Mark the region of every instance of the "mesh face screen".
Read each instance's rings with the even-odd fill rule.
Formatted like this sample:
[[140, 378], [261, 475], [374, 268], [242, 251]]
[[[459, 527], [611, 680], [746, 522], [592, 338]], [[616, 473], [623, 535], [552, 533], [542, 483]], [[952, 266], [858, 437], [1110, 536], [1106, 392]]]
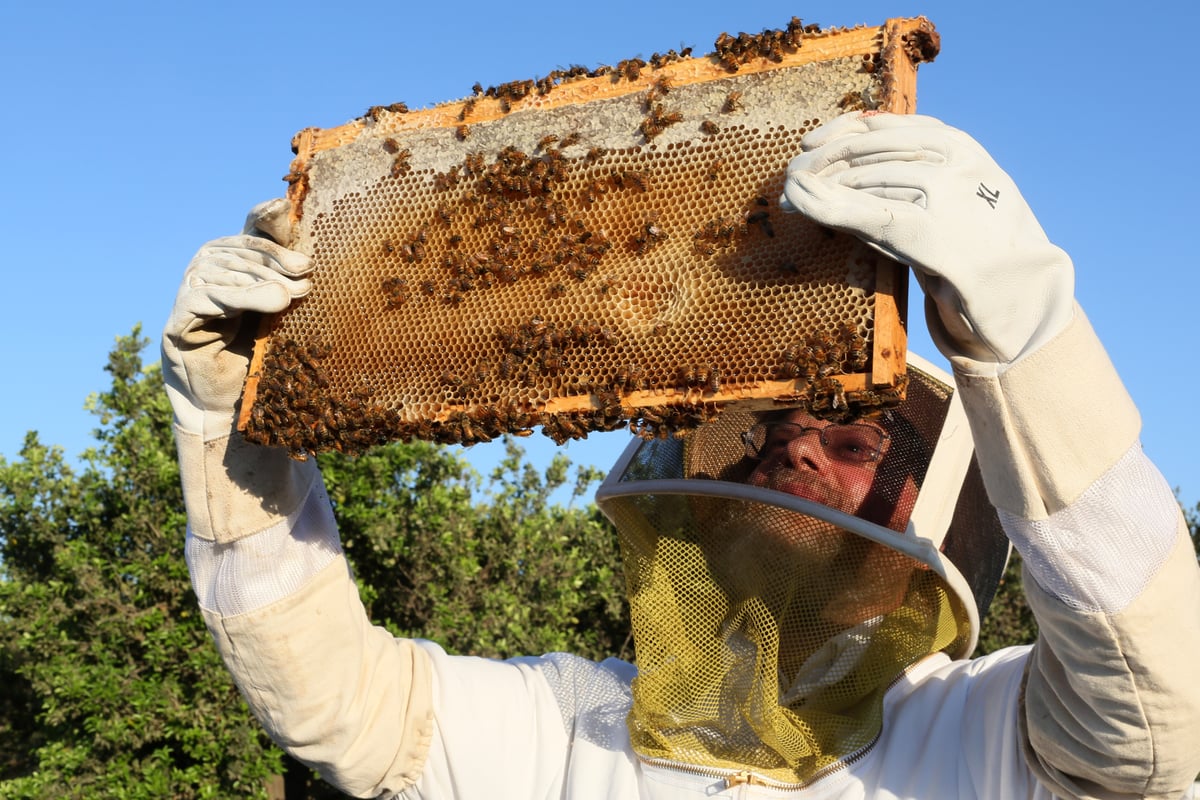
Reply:
[[621, 532], [639, 667], [629, 728], [641, 756], [720, 768], [750, 769], [784, 784], [806, 784], [828, 766], [868, 745], [880, 730], [883, 693], [904, 668], [930, 653], [958, 648], [970, 632], [957, 599], [936, 574], [909, 557], [808, 516], [758, 503], [682, 496], [646, 495], [611, 498], [604, 507]]
[[888, 27], [762, 38], [753, 57], [732, 58], [729, 40], [711, 57], [667, 59], [547, 85], [519, 84], [420, 112], [380, 108], [342, 129], [302, 132], [289, 195], [298, 218], [294, 247], [313, 256], [313, 292], [272, 321], [257, 348], [240, 420], [247, 439], [300, 451], [357, 450], [391, 439], [415, 437], [468, 444], [540, 425], [556, 442], [627, 424], [647, 436], [664, 435], [710, 420], [727, 400], [791, 398], [833, 418], [898, 400], [903, 391], [904, 336], [897, 299], [904, 271], [851, 239], [782, 212], [779, 205], [787, 161], [799, 152], [799, 137], [822, 122], [853, 108], [907, 109], [895, 76], [927, 56], [906, 45], [923, 23], [890, 36]]

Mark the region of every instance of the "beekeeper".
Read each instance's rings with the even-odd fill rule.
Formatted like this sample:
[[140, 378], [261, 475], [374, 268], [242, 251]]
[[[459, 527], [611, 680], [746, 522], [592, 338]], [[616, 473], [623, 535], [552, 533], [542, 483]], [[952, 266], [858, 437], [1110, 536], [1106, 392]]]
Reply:
[[[625, 560], [638, 664], [587, 661], [564, 653], [500, 661], [447, 655], [436, 643], [398, 639], [369, 623], [340, 548], [334, 517], [315, 463], [240, 441], [233, 413], [248, 366], [244, 312], [276, 313], [309, 291], [309, 260], [288, 248], [287, 204], [276, 200], [252, 211], [246, 233], [205, 244], [189, 266], [163, 338], [164, 373], [173, 408], [189, 526], [186, 550], [193, 584], [214, 640], [249, 705], [276, 742], [350, 795], [444, 798], [1025, 798], [1178, 798], [1200, 770], [1200, 570], [1174, 493], [1139, 448], [1139, 415], [1073, 295], [1073, 263], [1045, 235], [1013, 182], [971, 137], [928, 117], [848, 113], [808, 134], [788, 171], [784, 204], [827, 227], [848, 231], [911, 268], [925, 293], [927, 324], [954, 377], [914, 356], [906, 402], [873, 418], [830, 422], [795, 411], [730, 410], [682, 440], [633, 441], [596, 498], [617, 527]], [[1026, 591], [1040, 628], [1037, 643], [968, 660], [1011, 542], [1024, 558]]]

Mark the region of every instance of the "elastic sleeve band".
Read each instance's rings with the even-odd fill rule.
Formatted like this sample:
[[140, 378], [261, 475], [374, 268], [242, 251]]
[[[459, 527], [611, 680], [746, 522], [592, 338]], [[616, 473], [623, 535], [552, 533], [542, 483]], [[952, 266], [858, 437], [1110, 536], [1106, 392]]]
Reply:
[[185, 548], [185, 554], [193, 586], [202, 609], [226, 618], [260, 609], [290, 595], [310, 580], [342, 552], [330, 501], [322, 483], [314, 480], [311, 490], [295, 512], [259, 533], [224, 545], [193, 535], [189, 527]]
[[1164, 478], [1136, 444], [1070, 505], [1042, 520], [1026, 520], [1000, 509], [1001, 522], [1028, 569], [1042, 589], [1069, 606], [1087, 612], [1120, 613], [1142, 592], [1166, 559], [1177, 537], [1178, 506]]

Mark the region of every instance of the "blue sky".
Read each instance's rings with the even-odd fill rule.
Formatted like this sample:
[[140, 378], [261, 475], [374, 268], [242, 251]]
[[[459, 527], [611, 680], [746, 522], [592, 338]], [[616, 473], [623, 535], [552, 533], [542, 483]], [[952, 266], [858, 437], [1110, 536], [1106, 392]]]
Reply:
[[[14, 460], [28, 429], [73, 457], [91, 444], [96, 420], [82, 409], [87, 396], [108, 386], [103, 367], [114, 340], [140, 323], [156, 341], [189, 258], [205, 240], [237, 231], [249, 206], [284, 192], [292, 134], [307, 126], [340, 126], [372, 105], [403, 101], [413, 108], [465, 96], [476, 81], [488, 86], [577, 64], [593, 66], [689, 45], [706, 53], [718, 33], [780, 27], [794, 14], [825, 26], [881, 23], [891, 17], [926, 15], [942, 34], [942, 54], [919, 72], [917, 108], [974, 134], [1016, 180], [1051, 238], [1074, 257], [1078, 295], [1143, 414], [1145, 448], [1189, 506], [1200, 500], [1197, 424], [1190, 418], [1200, 386], [1196, 368], [1195, 236], [1198, 178], [1193, 44], [1200, 17], [1195, 3], [1092, 4], [927, 2], [690, 2], [685, 6], [614, 0], [594, 4], [457, 2], [449, 4], [271, 2], [179, 4], [51, 2], [5, 4], [0, 13], [0, 136], [5, 188], [0, 194], [0, 271], [6, 285], [0, 323], [5, 391], [0, 392], [0, 455]], [[629, 436], [612, 432], [566, 446], [571, 460], [608, 468]], [[919, 291], [913, 288], [911, 348], [940, 363], [922, 325]], [[502, 456], [499, 444], [465, 451], [483, 473]], [[524, 442], [532, 458], [543, 463], [555, 448], [537, 433]]]

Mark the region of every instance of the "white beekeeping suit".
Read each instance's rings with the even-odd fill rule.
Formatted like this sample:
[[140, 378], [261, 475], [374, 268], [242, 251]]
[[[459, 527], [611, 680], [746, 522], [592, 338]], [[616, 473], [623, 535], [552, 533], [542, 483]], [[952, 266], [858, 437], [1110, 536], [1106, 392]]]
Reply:
[[[552, 655], [502, 661], [447, 656], [435, 643], [398, 640], [368, 623], [340, 548], [333, 516], [315, 465], [242, 443], [233, 431], [233, 410], [247, 366], [243, 312], [275, 313], [308, 291], [308, 259], [287, 249], [286, 203], [256, 208], [246, 234], [208, 243], [190, 265], [162, 342], [189, 517], [188, 555], [194, 586], [215, 642], [249, 704], [275, 740], [351, 795], [441, 798], [849, 798], [1180, 798], [1200, 768], [1200, 682], [1200, 571], [1174, 494], [1138, 446], [1140, 417], [1073, 296], [1073, 265], [1045, 236], [1011, 180], [971, 137], [930, 118], [848, 114], [810, 133], [789, 169], [786, 201], [822, 225], [845, 230], [912, 267], [926, 294], [927, 321], [954, 380], [918, 360], [905, 405], [870, 420], [815, 420], [796, 412], [729, 412], [682, 441], [633, 445], [597, 497], [620, 531], [629, 581], [639, 665]], [[1024, 557], [1026, 590], [1040, 628], [1037, 644], [967, 660], [1007, 547], [1002, 531]]]

